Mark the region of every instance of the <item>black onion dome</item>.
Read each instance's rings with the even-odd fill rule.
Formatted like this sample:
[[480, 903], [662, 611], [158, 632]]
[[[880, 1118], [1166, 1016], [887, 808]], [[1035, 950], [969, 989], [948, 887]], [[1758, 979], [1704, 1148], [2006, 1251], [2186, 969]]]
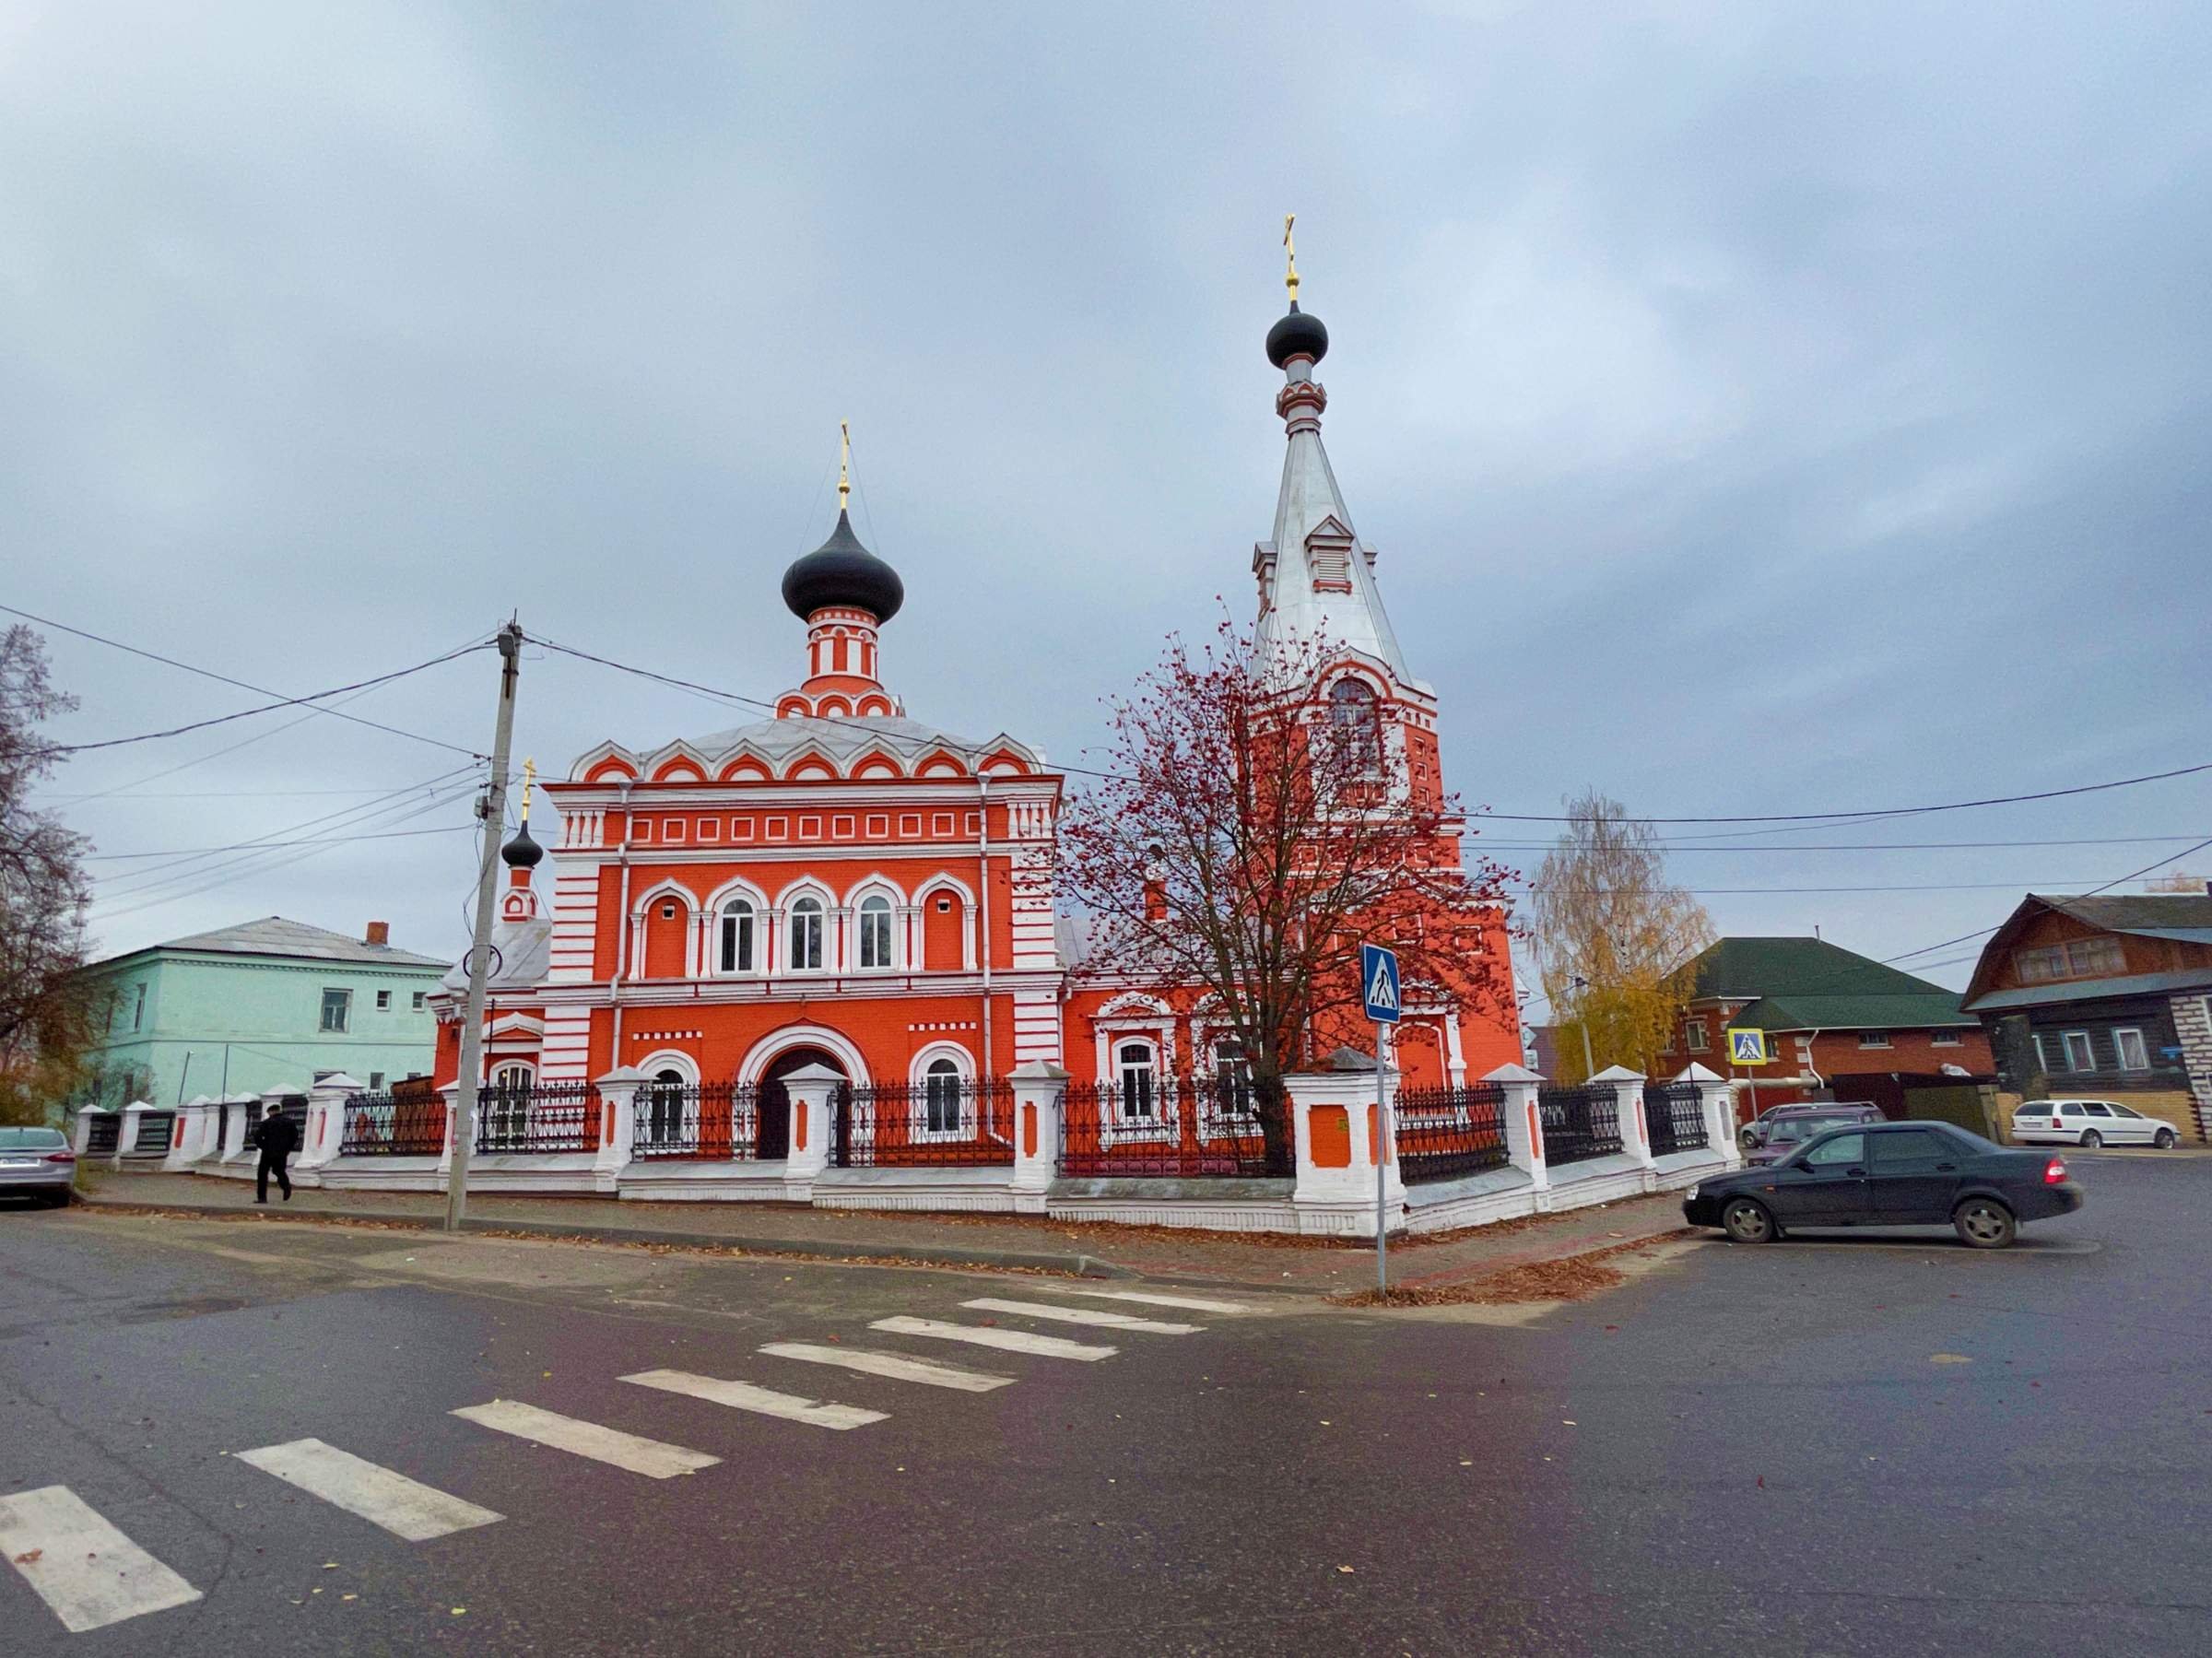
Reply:
[[834, 531], [820, 547], [793, 562], [782, 579], [781, 593], [786, 606], [803, 621], [828, 606], [848, 606], [869, 612], [879, 623], [890, 620], [903, 605], [903, 583], [895, 570], [864, 547], [853, 534], [846, 512], [841, 509]]
[[1273, 366], [1282, 370], [1293, 357], [1305, 356], [1318, 363], [1328, 348], [1328, 335], [1325, 326], [1317, 317], [1300, 312], [1296, 301], [1292, 300], [1288, 312], [1271, 327], [1266, 337], [1266, 354]]
[[501, 848], [501, 859], [511, 868], [527, 869], [535, 867], [545, 856], [544, 849], [530, 836], [526, 822], [519, 827], [516, 836]]

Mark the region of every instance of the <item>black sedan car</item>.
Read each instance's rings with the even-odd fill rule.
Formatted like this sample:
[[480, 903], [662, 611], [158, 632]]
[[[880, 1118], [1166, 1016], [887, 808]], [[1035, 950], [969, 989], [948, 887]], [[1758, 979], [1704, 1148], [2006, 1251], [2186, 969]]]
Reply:
[[2042, 1151], [2009, 1149], [1945, 1123], [1919, 1122], [1867, 1124], [1826, 1132], [1776, 1164], [1737, 1170], [1702, 1181], [1685, 1195], [1684, 1215], [1691, 1225], [1718, 1228], [1735, 1242], [1767, 1242], [1795, 1228], [1854, 1228], [1950, 1224], [1971, 1247], [1994, 1249], [2013, 1243], [2019, 1223], [2070, 1213], [2082, 1207], [2083, 1194], [2059, 1158]]

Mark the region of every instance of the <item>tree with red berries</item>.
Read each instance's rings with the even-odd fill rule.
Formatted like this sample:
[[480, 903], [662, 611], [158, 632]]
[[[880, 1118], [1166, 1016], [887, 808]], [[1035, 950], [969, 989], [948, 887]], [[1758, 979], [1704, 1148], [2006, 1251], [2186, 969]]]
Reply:
[[1347, 1044], [1366, 1045], [1358, 964], [1361, 941], [1389, 942], [1398, 951], [1407, 1004], [1496, 1013], [1512, 1006], [1503, 927], [1507, 871], [1486, 859], [1465, 868], [1458, 846], [1465, 821], [1454, 798], [1414, 786], [1373, 698], [1333, 696], [1348, 659], [1324, 645], [1262, 646], [1227, 623], [1199, 650], [1176, 637], [1130, 697], [1112, 702], [1107, 762], [1061, 818], [1065, 885], [1090, 927], [1082, 971], [1163, 994], [1199, 991], [1248, 1060], [1271, 1161], [1287, 1168], [1290, 1130], [1280, 1105], [1279, 1077]]

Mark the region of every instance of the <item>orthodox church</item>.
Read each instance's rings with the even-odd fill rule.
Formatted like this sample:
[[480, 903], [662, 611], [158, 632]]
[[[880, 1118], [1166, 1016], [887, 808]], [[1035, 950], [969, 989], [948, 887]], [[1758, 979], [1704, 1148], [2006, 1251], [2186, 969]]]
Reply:
[[[502, 851], [511, 879], [500, 909], [485, 1028], [487, 1078], [508, 1088], [578, 1085], [623, 1066], [666, 1088], [759, 1088], [805, 1065], [826, 1065], [861, 1088], [906, 1084], [931, 1101], [968, 1095], [1032, 1060], [1063, 1065], [1077, 1084], [1114, 1088], [1124, 1130], [1169, 1112], [1177, 1075], [1209, 1075], [1235, 1062], [1198, 995], [1105, 982], [1085, 970], [1077, 933], [1056, 912], [1055, 830], [1065, 779], [1016, 735], [959, 736], [912, 716], [888, 677], [882, 638], [904, 603], [901, 577], [853, 534], [844, 470], [831, 535], [785, 570], [781, 597], [804, 629], [804, 671], [768, 720], [648, 746], [603, 741], [545, 789], [560, 811], [548, 893], [536, 885], [547, 853], [524, 828]], [[1383, 606], [1374, 547], [1359, 538], [1321, 440], [1327, 329], [1299, 306], [1293, 268], [1289, 309], [1265, 336], [1288, 449], [1270, 536], [1253, 547], [1260, 643], [1328, 641], [1330, 716], [1368, 724], [1405, 787], [1441, 801], [1436, 695], [1406, 662]], [[1396, 1051], [1407, 1086], [1458, 1085], [1521, 1057], [1512, 1014], [1409, 1005]], [[439, 997], [439, 1081], [456, 1076], [465, 975], [457, 968]]]

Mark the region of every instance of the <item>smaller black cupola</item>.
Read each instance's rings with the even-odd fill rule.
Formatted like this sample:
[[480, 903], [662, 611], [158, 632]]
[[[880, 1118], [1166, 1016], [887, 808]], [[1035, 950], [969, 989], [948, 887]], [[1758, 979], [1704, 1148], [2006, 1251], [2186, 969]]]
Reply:
[[1267, 357], [1276, 369], [1283, 369], [1294, 357], [1306, 357], [1317, 364], [1326, 353], [1329, 342], [1327, 330], [1319, 318], [1300, 311], [1296, 300], [1291, 300], [1288, 312], [1270, 328], [1265, 342]]
[[541, 862], [545, 854], [544, 848], [532, 838], [525, 820], [519, 828], [515, 836], [502, 847], [500, 856], [510, 868], [533, 869]]

